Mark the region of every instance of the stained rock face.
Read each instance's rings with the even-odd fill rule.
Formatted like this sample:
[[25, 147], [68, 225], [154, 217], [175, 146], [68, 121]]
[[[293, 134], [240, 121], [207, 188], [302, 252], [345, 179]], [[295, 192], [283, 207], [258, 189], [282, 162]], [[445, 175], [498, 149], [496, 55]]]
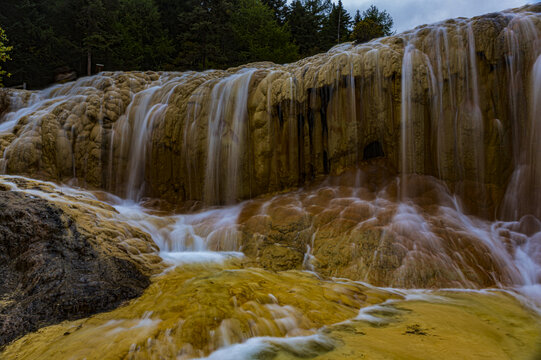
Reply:
[[[325, 276], [365, 281], [374, 285], [404, 288], [481, 288], [520, 283], [521, 279], [513, 262], [514, 250], [527, 235], [513, 230], [512, 223], [490, 223], [464, 216], [456, 201], [442, 182], [428, 176], [410, 176], [399, 178], [377, 161], [357, 171], [351, 171], [304, 189], [268, 198], [257, 199], [246, 203], [239, 216], [242, 251], [257, 265], [272, 270], [309, 269]], [[405, 189], [400, 183], [409, 183]]]
[[[344, 325], [340, 324], [329, 328], [329, 335], [341, 344], [332, 351], [320, 356], [318, 360], [336, 359], [351, 360], [360, 358], [373, 359], [406, 359], [418, 358], [434, 360], [443, 358], [451, 360], [458, 360], [471, 357], [476, 358], [489, 357], [493, 359], [536, 359], [541, 357], [541, 345], [538, 320], [528, 319], [531, 313], [523, 308], [513, 297], [495, 292], [486, 294], [478, 293], [454, 293], [442, 291], [435, 296], [440, 295], [441, 302], [428, 302], [423, 300], [403, 302], [399, 304], [398, 309], [387, 307], [387, 314], [383, 310], [379, 318], [381, 326], [374, 326], [365, 322], [353, 322]], [[290, 356], [285, 359], [298, 359], [302, 357]]]
[[[511, 218], [508, 201], [501, 205], [504, 192], [509, 199], [521, 196], [519, 216], [535, 210], [534, 202], [514, 187], [506, 188], [511, 177], [518, 176], [521, 168], [532, 168], [532, 157], [518, 155], [531, 146], [534, 114], [533, 103], [534, 64], [539, 56], [541, 25], [539, 4], [474, 18], [450, 20], [356, 46], [344, 44], [316, 56], [283, 66], [266, 63], [258, 63], [222, 71], [175, 73], [106, 73], [49, 89], [30, 96], [3, 92], [2, 104], [10, 110], [0, 121], [0, 169], [8, 173], [24, 173], [56, 180], [77, 179], [80, 184], [108, 190], [129, 198], [158, 197], [177, 203], [187, 200], [203, 201], [208, 204], [223, 204], [297, 186], [321, 174], [338, 174], [359, 162], [369, 147], [376, 143], [390, 165], [397, 171], [436, 176], [451, 185], [456, 193], [468, 199], [474, 196], [480, 200], [468, 206], [480, 215], [494, 217], [496, 213]], [[536, 179], [523, 179], [532, 189], [539, 186]], [[535, 171], [522, 171], [520, 176], [535, 177]]]
[[[340, 341], [348, 355], [360, 350], [357, 334], [365, 335], [366, 326], [338, 324], [327, 332], [336, 340], [330, 343], [312, 330], [353, 318], [366, 322], [358, 308], [382, 303], [375, 311], [394, 318], [404, 309], [390, 309], [388, 299], [408, 301], [421, 293], [376, 289], [357, 282], [396, 288], [510, 288], [539, 304], [539, 242], [541, 231], [541, 150], [539, 146], [541, 103], [541, 5], [535, 5], [470, 19], [450, 20], [356, 46], [347, 43], [293, 64], [256, 63], [237, 68], [199, 73], [108, 72], [38, 92], [0, 90], [0, 173], [25, 174], [111, 192], [135, 201], [148, 197], [186, 208], [202, 205], [241, 204], [186, 214], [144, 209], [134, 203], [123, 208], [99, 200], [114, 197], [15, 176], [0, 176], [0, 347], [37, 328], [38, 332], [11, 343], [3, 354], [10, 358], [69, 357], [188, 357], [208, 355], [228, 345], [251, 341], [250, 337], [310, 335], [304, 352], [280, 339], [265, 340], [260, 356], [316, 356], [333, 350]], [[515, 324], [533, 323], [531, 314], [521, 314], [514, 323], [493, 319], [485, 304], [504, 313], [518, 313], [516, 301], [503, 295], [454, 295], [451, 299], [474, 302], [463, 311], [451, 303], [424, 304], [422, 300], [412, 306], [422, 324], [401, 324], [395, 321], [379, 336], [429, 336], [435, 329], [428, 326], [434, 317], [457, 321], [451, 326], [438, 322], [441, 338], [457, 336], [453, 327], [467, 328], [475, 311], [476, 329], [486, 334], [481, 354], [500, 345], [501, 325], [511, 330], [510, 340], [491, 354], [504, 359], [508, 346], [515, 350], [525, 338], [531, 350], [539, 338], [537, 325], [523, 331]], [[150, 282], [149, 278], [165, 268], [158, 250], [166, 261], [176, 262], [192, 256], [216, 264], [179, 266]], [[403, 346], [392, 349], [373, 341], [373, 351], [391, 356]], [[419, 343], [419, 351], [439, 355], [441, 348]], [[134, 297], [128, 305], [97, 315], [91, 314], [109, 310]], [[209, 255], [206, 250], [228, 252]], [[461, 340], [467, 349], [470, 337]]]
[[[159, 259], [155, 254], [156, 248], [147, 235], [136, 229], [121, 228], [101, 217], [115, 210], [102, 206], [100, 213], [79, 199], [55, 192], [53, 187], [22, 178], [2, 178], [0, 185], [0, 346], [40, 327], [69, 319], [81, 318], [97, 312], [112, 309], [124, 301], [140, 295], [150, 282], [149, 276], [160, 268]], [[39, 197], [39, 193], [51, 195], [49, 199]]]

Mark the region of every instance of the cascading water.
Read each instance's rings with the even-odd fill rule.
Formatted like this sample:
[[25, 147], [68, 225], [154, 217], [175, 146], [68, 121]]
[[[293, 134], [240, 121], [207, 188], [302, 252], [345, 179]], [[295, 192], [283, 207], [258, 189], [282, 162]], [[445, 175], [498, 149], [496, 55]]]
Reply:
[[[393, 303], [420, 297], [414, 290], [379, 289], [370, 285], [399, 288], [461, 288], [481, 295], [480, 287], [511, 295], [529, 309], [541, 314], [541, 121], [541, 9], [535, 5], [469, 20], [459, 19], [417, 28], [408, 32], [359, 45], [343, 44], [325, 53], [287, 65], [259, 63], [233, 69], [182, 73], [105, 73], [37, 92], [7, 91], [5, 109], [0, 109], [0, 170], [6, 174], [24, 174], [115, 193], [94, 193], [43, 183], [20, 185], [33, 180], [9, 176], [1, 177], [0, 188], [51, 201], [76, 204], [126, 229], [135, 228], [151, 236], [168, 268], [143, 297], [122, 308], [80, 326], [80, 336], [118, 344], [133, 335], [125, 351], [134, 358], [153, 355], [221, 358], [226, 351], [254, 354], [285, 352], [292, 356], [311, 354], [313, 348], [331, 351], [325, 333], [312, 330], [329, 324], [310, 303], [330, 302], [350, 309], [329, 308], [345, 316], [333, 318], [334, 323], [354, 318], [363, 297], [355, 291], [376, 292], [382, 298], [364, 303], [356, 321], [378, 322]], [[326, 291], [295, 303], [280, 294], [303, 293], [293, 285], [298, 281]], [[188, 314], [172, 299], [194, 295], [208, 311]], [[181, 214], [151, 209], [150, 203], [170, 210], [179, 204], [193, 212]], [[442, 292], [426, 301], [431, 305], [459, 295]], [[101, 328], [115, 340], [102, 340]], [[199, 297], [216, 290], [216, 299]], [[228, 205], [222, 208], [200, 209], [204, 206]], [[218, 297], [226, 302], [210, 307]], [[139, 255], [131, 246], [127, 253]], [[274, 270], [276, 274], [250, 267]], [[273, 292], [280, 283], [289, 284]]]
[[[111, 134], [111, 145], [114, 150], [114, 141], [115, 133], [120, 133], [120, 147], [123, 154], [129, 154], [125, 172], [127, 180], [123, 186], [126, 190], [126, 197], [133, 200], [140, 200], [145, 192], [144, 186], [145, 182], [145, 170], [154, 123], [163, 118], [168, 107], [169, 101], [177, 86], [181, 86], [185, 78], [189, 78], [190, 74], [185, 74], [179, 77], [173, 76], [173, 80], [164, 76], [148, 88], [136, 94], [127, 109], [125, 114], [115, 123], [115, 127]], [[111, 158], [111, 171], [107, 177], [112, 180], [116, 176], [112, 171], [113, 160]], [[118, 179], [116, 183], [123, 184], [122, 180]]]
[[[447, 181], [460, 197], [482, 199], [477, 205], [467, 204], [468, 211], [491, 217], [513, 206], [499, 206], [502, 191], [507, 187], [508, 175], [525, 164], [523, 146], [531, 106], [527, 104], [530, 76], [537, 54], [535, 45], [538, 41], [537, 14], [526, 11], [470, 21], [460, 19], [420, 28], [399, 35], [356, 46], [342, 45], [329, 52], [289, 65], [256, 64], [252, 69], [245, 68], [201, 73], [104, 73], [99, 77], [57, 87], [37, 94], [39, 102], [16, 111], [20, 97], [12, 92], [11, 109], [3, 118], [2, 164], [7, 173], [31, 172], [66, 181], [72, 176], [91, 186], [111, 190], [131, 198], [160, 197], [174, 203], [186, 200], [202, 200], [208, 204], [222, 204], [298, 185], [321, 174], [338, 173], [357, 163], [364, 148], [372, 143], [379, 143], [388, 161], [403, 172], [432, 175]], [[489, 48], [484, 44], [500, 37], [499, 47]], [[29, 149], [26, 161], [19, 157], [23, 146]]]
[[538, 138], [541, 134], [540, 122], [541, 116], [541, 108], [540, 104], [541, 96], [541, 88], [540, 84], [541, 76], [541, 55], [534, 64], [532, 74], [530, 98], [530, 111], [529, 120], [523, 131], [524, 135], [520, 137], [520, 147], [522, 150], [516, 159], [517, 163], [504, 198], [502, 210], [504, 218], [511, 219], [517, 219], [524, 215], [531, 214], [541, 218], [541, 210], [539, 205], [541, 202], [540, 183], [541, 185], [541, 169], [539, 165], [541, 160], [541, 143]]
[[232, 203], [238, 201], [238, 190], [241, 185], [240, 171], [241, 167], [241, 153], [249, 150], [245, 148], [247, 130], [248, 110], [247, 106], [249, 93], [249, 87], [254, 70], [247, 69], [219, 81], [213, 88], [210, 96], [211, 102], [208, 118], [208, 141], [207, 162], [205, 174], [205, 182], [204, 201], [210, 204], [219, 203]]

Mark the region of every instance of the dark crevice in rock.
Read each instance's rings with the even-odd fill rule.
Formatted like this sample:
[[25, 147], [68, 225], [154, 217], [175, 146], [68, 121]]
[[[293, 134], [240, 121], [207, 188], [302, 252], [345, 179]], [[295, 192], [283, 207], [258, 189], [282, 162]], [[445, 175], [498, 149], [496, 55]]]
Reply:
[[368, 160], [385, 156], [381, 143], [378, 141], [373, 141], [364, 147], [363, 154], [363, 160]]

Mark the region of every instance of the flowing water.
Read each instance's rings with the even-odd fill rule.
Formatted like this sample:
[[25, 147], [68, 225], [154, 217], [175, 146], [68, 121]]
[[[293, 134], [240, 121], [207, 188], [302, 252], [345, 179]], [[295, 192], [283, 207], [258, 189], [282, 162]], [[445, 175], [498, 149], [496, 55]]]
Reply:
[[[171, 214], [102, 192], [95, 193], [14, 176], [2, 176], [0, 184], [10, 190], [72, 206], [78, 204], [121, 227], [128, 225], [145, 231], [159, 247], [159, 255], [167, 265], [143, 296], [116, 310], [84, 320], [53, 326], [6, 350], [8, 358], [14, 354], [31, 359], [43, 356], [58, 358], [153, 358], [166, 357], [189, 358], [206, 356], [210, 359], [249, 359], [284, 354], [292, 358], [330, 354], [341, 349], [334, 334], [353, 327], [366, 334], [375, 325], [395, 332], [394, 322], [422, 324], [422, 330], [449, 335], [445, 323], [451, 321], [477, 322], [476, 317], [508, 316], [510, 323], [498, 324], [527, 343], [525, 355], [535, 352], [541, 306], [539, 250], [541, 223], [533, 217], [517, 222], [491, 222], [464, 215], [456, 198], [433, 178], [410, 178], [408, 182], [421, 190], [404, 201], [396, 187], [402, 179], [390, 177], [383, 188], [374, 188], [369, 182], [373, 168], [326, 180], [295, 192], [243, 202], [237, 205], [185, 214]], [[303, 272], [275, 272], [251, 268], [254, 260], [250, 249], [255, 231], [271, 235], [272, 229], [281, 230], [283, 238], [291, 236], [302, 242], [299, 234], [304, 232], [310, 242], [300, 266]], [[343, 239], [382, 226], [374, 253], [359, 252], [358, 258], [340, 263]], [[389, 234], [394, 244], [404, 250], [399, 266], [387, 269], [379, 261], [387, 262]], [[336, 243], [335, 267], [328, 269], [325, 246], [331, 241]], [[489, 347], [492, 327], [477, 329], [481, 334], [476, 346]], [[303, 230], [287, 230], [300, 217], [310, 219]], [[368, 261], [369, 268], [356, 274], [350, 270], [359, 261]], [[339, 227], [346, 220], [355, 222], [353, 230]], [[404, 307], [415, 309], [415, 315], [404, 313]], [[328, 332], [316, 330], [323, 325], [331, 326]], [[429, 306], [436, 306], [439, 315], [432, 314]], [[351, 241], [345, 247], [364, 246]], [[370, 283], [392, 286], [375, 288]], [[493, 290], [477, 290], [491, 285]], [[410, 289], [427, 286], [431, 290]], [[461, 341], [463, 335], [451, 334]], [[354, 338], [348, 346], [357, 346]], [[444, 319], [454, 313], [454, 320]], [[103, 211], [109, 205], [114, 211]], [[512, 354], [519, 356], [518, 347]], [[266, 230], [263, 223], [272, 224]]]
[[[342, 44], [324, 54], [282, 66], [262, 62], [235, 69], [180, 73], [104, 73], [36, 92], [9, 92], [7, 111], [0, 118], [0, 171], [0, 185], [12, 191], [83, 209], [124, 229], [136, 228], [150, 236], [164, 265], [144, 295], [113, 311], [49, 327], [9, 346], [5, 354], [38, 359], [41, 353], [53, 358], [275, 358], [354, 358], [365, 334], [370, 340], [363, 344], [376, 354], [396, 355], [399, 349], [377, 345], [386, 335], [400, 343], [408, 335], [457, 338], [463, 348], [501, 358], [540, 355], [541, 279], [541, 74], [541, 10], [535, 5], [470, 20], [458, 19], [420, 27], [405, 33], [359, 45]], [[435, 357], [448, 343], [429, 348], [419, 343], [415, 349]], [[479, 346], [469, 342], [469, 324], [480, 333]], [[510, 339], [514, 336], [527, 343], [525, 353]], [[52, 183], [27, 178], [23, 175], [56, 181]], [[507, 328], [505, 337], [494, 329]]]

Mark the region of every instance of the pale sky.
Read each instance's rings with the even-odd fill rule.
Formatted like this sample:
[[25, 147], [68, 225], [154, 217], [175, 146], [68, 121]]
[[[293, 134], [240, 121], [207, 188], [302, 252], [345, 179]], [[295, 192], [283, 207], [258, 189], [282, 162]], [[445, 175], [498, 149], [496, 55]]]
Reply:
[[419, 25], [437, 22], [451, 18], [460, 17], [471, 17], [483, 14], [521, 6], [530, 3], [534, 3], [539, 0], [530, 1], [526, 0], [342, 0], [344, 6], [353, 17], [358, 8], [361, 12], [373, 4], [381, 10], [386, 10], [390, 14], [394, 21], [394, 25], [393, 29], [399, 33], [413, 28]]

